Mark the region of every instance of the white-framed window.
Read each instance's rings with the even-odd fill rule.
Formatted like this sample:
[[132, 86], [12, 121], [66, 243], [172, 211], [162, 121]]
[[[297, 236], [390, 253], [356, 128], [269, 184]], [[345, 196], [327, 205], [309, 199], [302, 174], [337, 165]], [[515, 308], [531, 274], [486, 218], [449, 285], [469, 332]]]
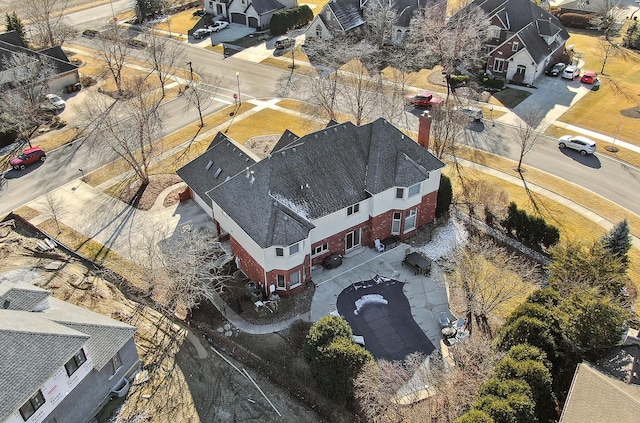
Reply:
[[110, 362], [111, 364], [112, 375], [114, 375], [122, 365], [122, 361], [120, 356], [117, 352], [112, 358]]
[[289, 275], [290, 284], [290, 288], [293, 288], [301, 284], [300, 270], [297, 271], [293, 272]]
[[293, 255], [299, 252], [299, 244], [297, 243], [290, 246], [289, 247], [289, 255]]
[[408, 197], [412, 197], [419, 194], [421, 185], [420, 183], [419, 183], [409, 187], [408, 192]]
[[87, 359], [83, 349], [81, 349], [65, 364], [65, 368], [68, 376], [71, 376]]
[[404, 198], [404, 188], [396, 188], [396, 198], [400, 199]]
[[286, 289], [286, 286], [285, 275], [278, 274], [277, 277], [277, 289]]
[[405, 220], [404, 231], [405, 233], [416, 228], [416, 223], [417, 209], [412, 209], [405, 212]]
[[361, 245], [361, 229], [357, 229], [353, 231], [346, 234], [345, 239], [345, 250], [348, 251], [353, 249]]
[[359, 203], [351, 206], [347, 207], [347, 214], [348, 216], [353, 214], [359, 212]]
[[276, 247], [275, 252], [276, 250], [276, 256], [281, 257], [285, 256], [284, 255], [284, 249], [280, 247]]
[[401, 212], [394, 212], [393, 215], [391, 231], [392, 234], [400, 234], [401, 224], [402, 215]]
[[494, 71], [497, 72], [503, 72], [504, 70], [504, 59], [500, 59], [496, 58], [494, 60]]
[[491, 38], [500, 38], [500, 34], [501, 32], [500, 27], [496, 26], [491, 26], [489, 29], [489, 34]]
[[323, 243], [313, 248], [312, 253], [313, 256], [315, 256], [319, 255], [328, 250], [328, 243]]
[[518, 51], [519, 47], [519, 42], [515, 42], [515, 40], [512, 45], [512, 50], [513, 52]]
[[24, 421], [26, 421], [45, 403], [45, 399], [40, 389], [38, 392], [27, 401], [19, 410], [20, 414]]

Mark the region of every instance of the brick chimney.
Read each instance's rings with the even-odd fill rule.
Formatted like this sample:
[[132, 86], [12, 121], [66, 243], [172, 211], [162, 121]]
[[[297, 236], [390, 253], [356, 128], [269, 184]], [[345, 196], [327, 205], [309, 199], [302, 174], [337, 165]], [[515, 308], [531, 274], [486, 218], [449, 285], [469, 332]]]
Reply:
[[428, 110], [422, 113], [419, 118], [418, 144], [422, 145], [425, 149], [429, 149], [430, 128], [431, 130], [432, 117]]

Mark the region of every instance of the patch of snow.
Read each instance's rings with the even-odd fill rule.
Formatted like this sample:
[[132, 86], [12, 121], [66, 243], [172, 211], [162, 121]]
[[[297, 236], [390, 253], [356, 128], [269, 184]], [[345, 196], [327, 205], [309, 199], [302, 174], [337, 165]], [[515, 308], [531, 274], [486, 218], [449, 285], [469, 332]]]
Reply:
[[311, 220], [310, 216], [310, 212], [307, 204], [297, 204], [292, 200], [283, 196], [283, 195], [275, 193], [271, 193], [272, 197], [277, 201], [300, 216], [308, 220]]
[[39, 272], [35, 270], [23, 268], [13, 270], [9, 271], [0, 274], [0, 283], [7, 282], [17, 283], [18, 281], [29, 283], [34, 285], [40, 280], [41, 276]]
[[454, 218], [450, 218], [446, 225], [437, 228], [434, 232], [431, 241], [418, 249], [422, 253], [433, 260], [437, 260], [458, 248], [466, 244], [469, 236], [463, 224]]
[[388, 304], [388, 302], [382, 295], [378, 294], [368, 294], [361, 297], [355, 302], [356, 308], [354, 311], [354, 315], [358, 315], [360, 310], [367, 304]]

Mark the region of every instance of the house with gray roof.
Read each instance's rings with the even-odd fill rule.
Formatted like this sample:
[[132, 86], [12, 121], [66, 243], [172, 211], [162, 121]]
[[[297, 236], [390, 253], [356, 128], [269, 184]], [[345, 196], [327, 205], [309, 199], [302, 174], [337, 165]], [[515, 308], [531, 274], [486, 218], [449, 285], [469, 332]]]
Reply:
[[475, 0], [470, 4], [480, 7], [490, 18], [490, 29], [491, 39], [486, 43], [487, 59], [486, 72], [494, 76], [519, 83], [530, 84], [538, 77], [543, 74], [547, 67], [560, 61], [565, 51], [565, 45], [570, 35], [556, 17], [530, 0]]
[[50, 292], [23, 281], [20, 275], [9, 272], [0, 276], [0, 383], [0, 421], [8, 423], [63, 422], [89, 422], [112, 397], [125, 395], [140, 365], [133, 337], [136, 329], [129, 325], [51, 297]]
[[14, 56], [20, 54], [24, 54], [36, 60], [42, 61], [48, 63], [53, 70], [53, 74], [47, 82], [49, 92], [62, 93], [67, 86], [75, 84], [79, 81], [78, 67], [70, 61], [60, 46], [50, 48], [38, 51], [31, 50], [24, 43], [15, 31], [0, 33], [0, 92], [10, 87], [13, 80], [20, 73], [15, 71], [15, 69], [8, 66]]
[[[322, 130], [300, 137], [289, 131], [284, 133], [269, 156], [259, 161], [236, 163], [223, 180], [212, 171], [217, 163], [227, 164], [227, 157], [236, 161], [240, 154], [235, 142], [227, 137], [222, 147], [214, 142], [217, 154], [202, 153], [214, 162], [208, 171], [204, 165], [209, 159], [197, 159], [177, 172], [202, 202], [204, 189], [220, 237], [228, 237], [239, 268], [252, 280], [260, 283], [265, 292], [287, 296], [299, 292], [313, 276], [313, 270], [332, 254], [347, 254], [374, 244], [374, 240], [395, 237], [401, 240], [412, 236], [418, 229], [434, 220], [437, 195], [443, 163], [427, 150], [428, 136], [419, 136], [420, 145], [384, 119], [359, 126], [349, 123], [332, 123]], [[238, 172], [241, 164], [247, 165]]]
[[297, 0], [204, 0], [204, 8], [206, 12], [218, 18], [225, 18], [230, 22], [244, 25], [259, 30], [263, 30], [268, 29], [270, 20], [273, 14], [278, 11], [287, 9], [297, 7]]

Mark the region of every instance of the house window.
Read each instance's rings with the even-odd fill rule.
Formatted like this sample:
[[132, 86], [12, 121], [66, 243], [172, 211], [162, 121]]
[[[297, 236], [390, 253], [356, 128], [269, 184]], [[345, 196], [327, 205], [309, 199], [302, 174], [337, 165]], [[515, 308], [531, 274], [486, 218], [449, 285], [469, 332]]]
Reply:
[[22, 417], [25, 422], [45, 403], [45, 399], [40, 389], [36, 394], [27, 401], [19, 410]]
[[86, 361], [86, 356], [82, 348], [80, 350], [65, 364], [65, 368], [69, 377]]
[[289, 275], [290, 281], [290, 288], [296, 287], [296, 286], [300, 285], [301, 281], [300, 274], [300, 270], [294, 272]]
[[396, 198], [401, 199], [404, 197], [404, 189], [402, 188], [397, 188], [396, 191]]
[[114, 375], [122, 365], [122, 361], [120, 356], [119, 353], [116, 353], [111, 360], [112, 375]]
[[416, 228], [416, 221], [417, 209], [413, 209], [405, 212], [405, 220], [404, 231], [407, 232]]
[[328, 243], [324, 243], [315, 247], [312, 252], [312, 255], [316, 256], [328, 250]]
[[401, 220], [402, 214], [399, 212], [394, 212], [393, 215], [392, 225], [391, 232], [393, 234], [400, 234], [401, 224]]
[[209, 1], [209, 8], [213, 9], [214, 7], [214, 3], [213, 1]]
[[412, 197], [419, 194], [420, 192], [420, 184], [417, 184], [410, 187], [409, 186], [408, 193], [408, 197]]
[[519, 42], [513, 42], [512, 46], [512, 50], [513, 52], [518, 51], [519, 46]]
[[317, 37], [322, 37], [322, 29], [321, 25], [317, 25], [315, 29], [315, 33]]
[[289, 255], [293, 255], [297, 253], [298, 253], [299, 249], [299, 244], [296, 243], [296, 244], [291, 245], [289, 248]]
[[494, 71], [496, 72], [500, 72], [500, 73], [504, 71], [504, 59], [500, 59], [496, 58], [494, 60]]
[[277, 275], [277, 288], [280, 289], [286, 289], [285, 275]]
[[495, 26], [491, 26], [489, 30], [490, 37], [495, 39], [500, 38], [500, 34], [501, 32], [499, 27]]
[[348, 251], [359, 246], [360, 246], [361, 240], [361, 229], [357, 229], [357, 230], [347, 233], [345, 239], [345, 250]]
[[347, 215], [351, 215], [358, 212], [359, 210], [359, 204], [354, 204], [356, 205], [349, 206], [347, 209]]
[[280, 257], [284, 256], [284, 249], [279, 247], [276, 247], [276, 256]]

